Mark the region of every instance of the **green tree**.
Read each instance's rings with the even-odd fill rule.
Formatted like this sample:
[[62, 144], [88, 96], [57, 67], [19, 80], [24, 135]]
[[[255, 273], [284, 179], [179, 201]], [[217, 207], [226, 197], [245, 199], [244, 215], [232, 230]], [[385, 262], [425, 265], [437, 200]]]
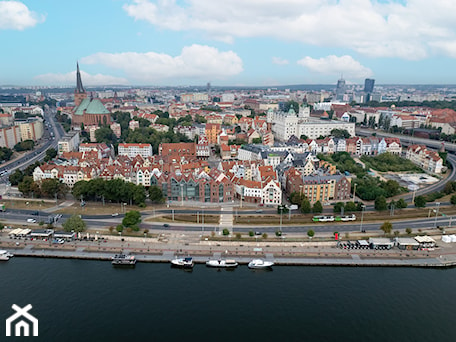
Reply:
[[350, 212], [357, 211], [357, 205], [352, 201], [345, 203], [345, 210], [346, 212]]
[[258, 138], [256, 138], [252, 139], [252, 144], [261, 144], [262, 142], [262, 138], [260, 137]]
[[406, 228], [406, 232], [409, 236], [412, 232], [412, 228]]
[[452, 182], [447, 182], [444, 187], [443, 192], [448, 195], [449, 194], [453, 193], [453, 191], [454, 191]]
[[299, 111], [299, 103], [295, 101], [288, 101], [284, 106], [284, 111], [287, 112], [291, 109], [289, 108], [293, 108], [293, 109], [297, 114]]
[[0, 147], [0, 161], [6, 161], [10, 160], [13, 153], [13, 150], [10, 149], [6, 147]]
[[45, 156], [44, 161], [47, 162], [53, 159], [57, 156], [57, 150], [56, 150], [53, 148], [48, 148], [45, 153]]
[[343, 208], [345, 209], [344, 203], [342, 202], [337, 202], [334, 206], [333, 211], [334, 213], [339, 214], [341, 213]]
[[85, 231], [86, 227], [86, 223], [78, 216], [80, 215], [73, 215], [65, 221], [62, 225], [65, 231], [70, 232], [72, 231], [77, 232], [81, 232]]
[[347, 139], [351, 137], [350, 133], [347, 130], [343, 129], [335, 129], [331, 130], [331, 135], [336, 138], [343, 138]]
[[126, 213], [125, 216], [122, 221], [122, 225], [126, 227], [132, 227], [138, 225], [141, 221], [141, 215], [139, 211], [133, 210]]
[[425, 197], [420, 195], [421, 196], [416, 196], [414, 202], [415, 206], [419, 208], [422, 208], [426, 206], [426, 199]]
[[116, 231], [121, 233], [122, 232], [124, 228], [123, 225], [120, 224], [116, 226]]
[[115, 144], [117, 141], [117, 137], [111, 129], [112, 128], [106, 127], [101, 127], [95, 131], [95, 137], [97, 142], [100, 143], [104, 142], [105, 143], [109, 145], [110, 144]]
[[310, 213], [312, 208], [311, 207], [310, 201], [305, 197], [302, 201], [301, 204], [301, 212], [304, 213]]
[[308, 234], [309, 238], [312, 238], [315, 234], [314, 230], [311, 229], [307, 231], [307, 236]]
[[456, 195], [452, 195], [450, 199], [451, 204], [456, 205]]
[[292, 204], [301, 205], [301, 203], [303, 199], [304, 195], [298, 192], [292, 192], [290, 195], [289, 199], [291, 203]]
[[222, 232], [223, 235], [226, 236], [230, 234], [230, 231], [226, 228], [224, 228]]
[[386, 221], [381, 225], [380, 230], [382, 230], [386, 235], [390, 234], [393, 228], [393, 227], [391, 223], [392, 222]]
[[249, 236], [252, 237], [254, 236], [254, 233], [251, 229], [249, 232]]
[[45, 179], [41, 181], [41, 195], [45, 197], [51, 198], [62, 196], [63, 196], [67, 193], [68, 189], [68, 187], [63, 183], [59, 180], [55, 178], [51, 178], [49, 179]]
[[320, 201], [316, 201], [313, 206], [312, 211], [315, 213], [320, 213], [324, 210], [323, 209], [322, 205]]
[[150, 186], [148, 191], [149, 193], [149, 199], [154, 203], [163, 203], [165, 202], [165, 198], [163, 195], [162, 191], [158, 186], [154, 185], [153, 185], [151, 186]]
[[386, 210], [387, 208], [387, 204], [386, 200], [384, 196], [380, 196], [375, 199], [375, 205], [374, 203], [375, 210]]
[[401, 209], [407, 208], [408, 205], [403, 198], [400, 198], [396, 203], [396, 208]]
[[9, 182], [13, 185], [15, 186], [22, 182], [24, 177], [24, 174], [20, 169], [16, 169], [14, 173], [12, 173], [9, 177]]
[[30, 176], [24, 176], [24, 177], [21, 183], [18, 184], [18, 190], [25, 195], [28, 195], [32, 190], [32, 184], [34, 184], [33, 178]]

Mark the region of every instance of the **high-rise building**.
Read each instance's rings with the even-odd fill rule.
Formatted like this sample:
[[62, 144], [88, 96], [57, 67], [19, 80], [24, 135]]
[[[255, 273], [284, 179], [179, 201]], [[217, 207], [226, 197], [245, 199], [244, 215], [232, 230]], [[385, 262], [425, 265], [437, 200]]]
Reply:
[[345, 80], [341, 77], [342, 78], [338, 80], [336, 88], [336, 99], [338, 100], [342, 100], [345, 93], [346, 88], [345, 90], [346, 83], [345, 85]]
[[373, 79], [365, 79], [364, 90], [365, 93], [372, 93], [374, 88], [375, 80]]

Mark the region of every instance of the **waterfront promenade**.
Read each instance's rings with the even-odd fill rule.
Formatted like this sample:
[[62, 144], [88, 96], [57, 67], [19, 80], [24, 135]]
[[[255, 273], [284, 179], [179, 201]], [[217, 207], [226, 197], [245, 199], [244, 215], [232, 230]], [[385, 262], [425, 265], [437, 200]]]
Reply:
[[439, 239], [437, 248], [430, 250], [408, 251], [395, 248], [391, 250], [348, 250], [337, 248], [335, 241], [317, 242], [296, 242], [212, 241], [201, 239], [196, 234], [175, 234], [161, 235], [156, 238], [125, 238], [123, 242], [118, 236], [112, 236], [94, 241], [75, 241], [62, 244], [53, 244], [49, 242], [9, 239], [4, 231], [0, 241], [0, 249], [5, 249], [13, 252], [16, 256], [105, 260], [110, 260], [111, 256], [119, 252], [135, 255], [139, 262], [168, 262], [176, 256], [192, 255], [196, 263], [203, 263], [211, 258], [234, 258], [241, 264], [245, 264], [254, 258], [262, 258], [274, 261], [276, 265], [357, 266], [451, 267], [456, 265], [456, 244], [444, 244]]

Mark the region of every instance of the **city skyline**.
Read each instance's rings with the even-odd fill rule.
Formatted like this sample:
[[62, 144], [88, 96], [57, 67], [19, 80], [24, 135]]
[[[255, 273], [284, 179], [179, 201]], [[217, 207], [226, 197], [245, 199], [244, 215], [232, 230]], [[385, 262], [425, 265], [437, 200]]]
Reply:
[[20, 1], [0, 1], [0, 34], [6, 48], [1, 56], [0, 85], [32, 86], [37, 85], [73, 85], [76, 78], [76, 62], [79, 62], [84, 85], [154, 85], [158, 86], [203, 85], [210, 81], [214, 86], [274, 86], [298, 84], [335, 84], [342, 74], [348, 84], [362, 84], [365, 78], [374, 78], [377, 84], [455, 84], [456, 73], [451, 67], [456, 56], [456, 24], [450, 18], [456, 6], [445, 1], [434, 1], [431, 13], [423, 0], [377, 1], [364, 0], [350, 1], [285, 0], [245, 1], [233, 0], [215, 4], [208, 0], [101, 0], [96, 2], [56, 3], [50, 0], [39, 1], [24, 0]]

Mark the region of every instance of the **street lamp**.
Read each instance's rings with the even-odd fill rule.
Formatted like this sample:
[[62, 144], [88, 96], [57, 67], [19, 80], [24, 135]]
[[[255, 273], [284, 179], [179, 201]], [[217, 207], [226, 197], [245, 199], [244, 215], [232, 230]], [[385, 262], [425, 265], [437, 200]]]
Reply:
[[181, 206], [183, 206], [183, 185], [184, 184], [180, 183], [181, 193]]
[[367, 206], [363, 205], [362, 206], [362, 212], [361, 221], [360, 228], [360, 232], [363, 232], [363, 219], [365, 208]]
[[356, 196], [356, 191], [357, 183], [354, 184], [353, 198], [353, 202], [357, 201], [356, 200], [355, 198]]
[[437, 206], [435, 218], [434, 224], [434, 228], [438, 227], [437, 226], [437, 218], [439, 210], [440, 202], [436, 202], [436, 206]]

